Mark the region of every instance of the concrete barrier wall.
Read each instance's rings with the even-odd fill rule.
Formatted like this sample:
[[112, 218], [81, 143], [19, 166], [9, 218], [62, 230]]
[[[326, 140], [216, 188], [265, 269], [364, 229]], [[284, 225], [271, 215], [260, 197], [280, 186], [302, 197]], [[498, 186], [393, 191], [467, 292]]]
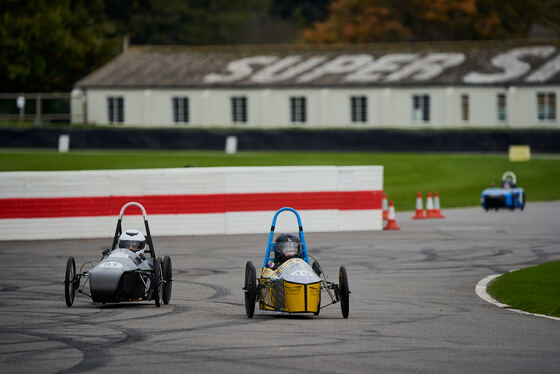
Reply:
[[[0, 240], [52, 239], [110, 237], [114, 232], [117, 216], [123, 204], [136, 200], [146, 208], [153, 236], [219, 234], [268, 233], [274, 211], [285, 206], [290, 206], [300, 211], [305, 231], [382, 230], [382, 212], [383, 166], [315, 167], [249, 167], [79, 171], [49, 172], [14, 172], [0, 173]], [[126, 212], [122, 227], [144, 229], [139, 210], [132, 206]], [[279, 218], [276, 231], [296, 232], [298, 227], [294, 216], [284, 212]]]

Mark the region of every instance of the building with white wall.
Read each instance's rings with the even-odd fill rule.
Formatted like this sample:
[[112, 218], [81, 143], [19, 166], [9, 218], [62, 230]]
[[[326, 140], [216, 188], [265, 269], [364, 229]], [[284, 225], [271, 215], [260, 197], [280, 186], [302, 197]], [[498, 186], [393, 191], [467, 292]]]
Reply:
[[274, 128], [292, 127], [337, 128], [382, 128], [391, 127], [424, 128], [485, 127], [508, 128], [560, 127], [558, 104], [560, 93], [560, 40], [543, 40], [439, 43], [413, 43], [330, 46], [224, 46], [202, 47], [162, 46], [133, 46], [107, 64], [76, 83], [73, 96], [82, 98], [83, 105], [72, 105], [72, 115], [76, 122], [154, 127], [188, 126], [205, 127], [228, 126]]

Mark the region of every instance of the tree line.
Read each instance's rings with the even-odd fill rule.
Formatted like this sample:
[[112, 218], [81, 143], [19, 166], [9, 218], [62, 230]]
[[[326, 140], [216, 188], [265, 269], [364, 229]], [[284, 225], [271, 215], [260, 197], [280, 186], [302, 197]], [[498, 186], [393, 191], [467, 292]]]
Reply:
[[168, 44], [191, 45], [283, 43], [354, 43], [444, 40], [468, 40], [514, 38], [537, 36], [557, 37], [560, 33], [560, 2], [556, 0], [510, 0], [506, 2], [494, 0], [214, 0], [58, 0], [1, 0], [0, 7], [0, 85], [2, 92], [28, 92], [69, 91], [76, 81], [116, 56], [122, 51], [123, 38], [128, 38], [131, 44]]
[[333, 0], [329, 7], [329, 15], [326, 20], [317, 22], [303, 31], [301, 35], [304, 41], [311, 43], [342, 43], [412, 41], [505, 39], [522, 38], [533, 36], [550, 37], [560, 35], [560, 0], [510, 0], [506, 1], [494, 0]]

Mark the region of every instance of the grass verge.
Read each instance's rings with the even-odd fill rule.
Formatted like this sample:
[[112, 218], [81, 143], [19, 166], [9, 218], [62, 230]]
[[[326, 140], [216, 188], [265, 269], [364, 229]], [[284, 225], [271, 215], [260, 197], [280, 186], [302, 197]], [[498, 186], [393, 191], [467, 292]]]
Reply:
[[231, 155], [216, 151], [74, 151], [67, 153], [59, 153], [55, 150], [0, 150], [0, 171], [30, 171], [165, 168], [229, 166], [327, 165], [384, 165], [384, 190], [395, 203], [396, 210], [414, 210], [417, 191], [422, 191], [424, 198], [428, 191], [439, 191], [442, 208], [473, 206], [479, 205], [481, 191], [490, 185], [491, 180], [498, 183], [504, 171], [510, 170], [516, 173], [519, 186], [525, 188], [528, 201], [549, 200], [560, 200], [560, 158], [534, 158], [528, 162], [510, 162], [506, 155], [484, 154], [374, 153], [370, 152], [241, 152]]
[[507, 273], [497, 278], [488, 288], [489, 294], [500, 302], [507, 304], [514, 308], [534, 313], [544, 314], [557, 317], [560, 317], [560, 261], [556, 261]]

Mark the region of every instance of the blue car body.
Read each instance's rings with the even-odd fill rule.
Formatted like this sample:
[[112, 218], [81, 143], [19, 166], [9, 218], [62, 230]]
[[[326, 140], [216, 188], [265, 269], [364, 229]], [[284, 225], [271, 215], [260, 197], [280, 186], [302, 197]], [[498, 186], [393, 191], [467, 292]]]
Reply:
[[491, 209], [497, 210], [502, 209], [508, 209], [513, 210], [517, 208], [523, 210], [525, 205], [525, 193], [524, 189], [516, 186], [516, 180], [515, 175], [511, 172], [506, 172], [502, 178], [501, 188], [494, 187], [483, 189], [481, 196], [481, 206], [487, 211]]
[[494, 209], [496, 210], [501, 209], [509, 209], [513, 210], [516, 208], [523, 210], [525, 205], [525, 191], [521, 188], [512, 188], [508, 189], [500, 188], [488, 188], [483, 191], [481, 197], [481, 205], [485, 210]]

